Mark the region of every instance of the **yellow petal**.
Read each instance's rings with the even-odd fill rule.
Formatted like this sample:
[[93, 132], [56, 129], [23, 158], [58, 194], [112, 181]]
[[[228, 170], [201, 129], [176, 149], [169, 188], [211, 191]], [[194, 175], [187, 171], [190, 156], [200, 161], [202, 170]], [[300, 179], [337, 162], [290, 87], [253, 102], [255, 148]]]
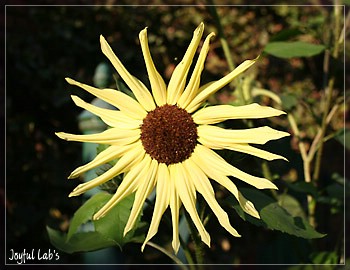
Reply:
[[221, 122], [230, 119], [254, 119], [278, 116], [285, 113], [285, 112], [266, 106], [261, 106], [258, 104], [254, 103], [249, 105], [239, 106], [225, 105], [221, 105], [206, 107], [200, 110], [193, 114], [193, 119], [196, 124], [213, 124]]
[[84, 165], [79, 167], [72, 172], [68, 178], [68, 179], [72, 179], [77, 177], [89, 170], [98, 166], [105, 164], [110, 161], [118, 158], [124, 155], [129, 151], [136, 145], [132, 144], [131, 145], [123, 146], [110, 146], [106, 149], [99, 153], [93, 160], [88, 163]]
[[290, 134], [286, 132], [279, 131], [271, 128], [267, 126], [255, 128], [235, 130], [231, 130], [222, 128], [216, 126], [204, 125], [200, 125], [197, 129], [199, 138], [198, 141], [207, 146], [211, 148], [220, 147], [227, 147], [233, 144], [242, 143], [264, 144], [271, 140], [279, 139], [286, 136], [290, 136]]
[[250, 201], [245, 198], [238, 190], [236, 186], [228, 177], [224, 176], [225, 177], [221, 177], [211, 178], [231, 192], [236, 198], [239, 203], [241, 207], [244, 211], [252, 216], [257, 218], [260, 219], [259, 213], [258, 212], [255, 208], [254, 204]]
[[144, 155], [144, 151], [142, 147], [135, 147], [126, 154], [127, 155], [122, 156], [114, 166], [106, 172], [90, 181], [79, 185], [69, 194], [69, 197], [77, 196], [85, 192], [106, 182], [116, 176], [131, 169], [133, 167], [140, 162]]
[[226, 176], [225, 177], [225, 173], [218, 171], [216, 167], [213, 168], [207, 164], [204, 164], [202, 160], [198, 158], [196, 154], [195, 153], [191, 159], [191, 161], [197, 165], [197, 167], [201, 169], [205, 174], [208, 177], [214, 180], [231, 192], [236, 198], [238, 201], [242, 209], [247, 213], [257, 218], [260, 218], [258, 211], [255, 208], [253, 203], [245, 198], [238, 190], [235, 184]]
[[135, 129], [140, 128], [141, 123], [142, 125], [142, 120], [129, 117], [123, 112], [121, 111], [113, 110], [109, 109], [101, 108], [85, 102], [77, 96], [71, 95], [71, 97], [75, 104], [80, 107], [98, 116], [108, 125], [112, 127], [115, 127], [123, 129]]
[[55, 133], [59, 138], [69, 141], [87, 142], [103, 144], [111, 144], [120, 146], [125, 145], [132, 143], [136, 141], [140, 138], [140, 130], [127, 130], [123, 129], [123, 130], [116, 128], [111, 128], [97, 134], [78, 135], [61, 132]]
[[151, 158], [147, 155], [145, 155], [141, 162], [140, 162], [129, 171], [126, 175], [118, 188], [116, 192], [112, 197], [98, 212], [94, 214], [93, 219], [97, 220], [102, 217], [119, 202], [132, 193], [139, 187], [140, 183], [144, 180], [148, 173], [150, 166], [151, 162]]
[[103, 100], [116, 107], [122, 111], [129, 116], [135, 119], [139, 119], [143, 120], [146, 117], [147, 113], [143, 107], [135, 100], [126, 94], [116, 90], [112, 89], [100, 89], [81, 83], [67, 77], [66, 80], [69, 84], [78, 86], [90, 93]]
[[181, 200], [186, 210], [189, 214], [201, 237], [202, 241], [210, 247], [210, 236], [204, 227], [198, 215], [196, 208], [195, 188], [191, 178], [188, 173], [184, 168], [182, 163], [174, 164], [174, 174], [177, 175], [175, 185]]
[[175, 183], [177, 180], [177, 176], [175, 173], [174, 169], [174, 165], [170, 165], [169, 167], [170, 183], [171, 187], [170, 188], [170, 206], [172, 218], [173, 238], [172, 242], [172, 246], [175, 253], [176, 255], [178, 251], [180, 246], [179, 235], [179, 218], [180, 200], [178, 192], [176, 188]]
[[194, 69], [189, 82], [183, 93], [179, 99], [179, 101], [177, 102], [180, 107], [185, 108], [193, 99], [198, 92], [200, 81], [201, 74], [204, 67], [204, 63], [208, 52], [209, 50], [209, 46], [210, 38], [216, 35], [212, 33], [207, 36], [201, 50], [201, 51]]
[[143, 107], [148, 111], [155, 110], [155, 105], [152, 96], [148, 90], [142, 82], [138, 80], [130, 74], [118, 58], [114, 53], [109, 45], [103, 36], [101, 34], [100, 40], [102, 52], [105, 54], [119, 74], [134, 94], [136, 98]]
[[247, 144], [232, 144], [228, 147], [225, 147], [225, 149], [236, 151], [248, 154], [253, 155], [260, 158], [271, 161], [271, 160], [282, 159], [286, 161], [288, 161], [285, 157], [265, 151], [255, 147], [251, 146]]
[[227, 162], [221, 157], [213, 151], [206, 147], [198, 144], [192, 154], [191, 158], [193, 158], [196, 164], [199, 165], [208, 176], [213, 179], [215, 178], [219, 178], [223, 176], [232, 176], [237, 178], [249, 184], [254, 186], [259, 189], [278, 189], [272, 182], [266, 179], [250, 175], [236, 168]]
[[170, 180], [169, 171], [167, 167], [164, 163], [160, 163], [158, 169], [157, 177], [156, 198], [154, 209], [150, 226], [145, 240], [141, 248], [142, 252], [145, 246], [150, 239], [157, 233], [160, 221], [163, 214], [168, 206], [170, 202], [170, 196], [171, 192], [170, 191], [171, 185]]
[[129, 218], [126, 225], [124, 229], [124, 233], [123, 234], [124, 236], [133, 228], [136, 221], [147, 197], [149, 196], [155, 186], [158, 163], [156, 160], [152, 159], [149, 170], [148, 171], [146, 176], [141, 180], [138, 188], [136, 192], [135, 197]]
[[227, 214], [220, 206], [216, 200], [214, 191], [210, 183], [208, 178], [205, 174], [191, 159], [187, 159], [184, 163], [187, 172], [199, 193], [201, 193], [204, 198], [216, 216], [221, 226], [225, 228], [231, 234], [236, 237], [241, 237], [238, 233], [231, 225]]
[[139, 37], [142, 50], [150, 82], [153, 96], [157, 105], [160, 106], [164, 105], [166, 102], [166, 86], [164, 81], [156, 69], [149, 50], [147, 35], [147, 28], [146, 28], [140, 32]]
[[201, 23], [194, 32], [193, 37], [189, 46], [182, 60], [176, 67], [172, 75], [168, 85], [167, 94], [167, 103], [172, 105], [176, 104], [183, 91], [187, 75], [195, 53], [199, 44], [201, 38], [204, 30], [204, 25], [205, 24]]
[[232, 81], [235, 78], [246, 70], [250, 67], [256, 62], [258, 58], [257, 58], [253, 60], [246, 60], [231, 72], [227, 75], [221, 79], [211, 84], [197, 95], [187, 107], [186, 110], [190, 113], [194, 112], [194, 111], [200, 107], [200, 106], [208, 97], [216, 92]]

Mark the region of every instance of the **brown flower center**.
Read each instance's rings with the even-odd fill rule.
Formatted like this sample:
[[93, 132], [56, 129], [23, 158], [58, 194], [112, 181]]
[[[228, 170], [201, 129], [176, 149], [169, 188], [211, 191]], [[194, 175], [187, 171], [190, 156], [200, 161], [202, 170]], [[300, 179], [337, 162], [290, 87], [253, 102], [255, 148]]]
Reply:
[[141, 141], [146, 152], [160, 163], [164, 163], [167, 165], [178, 163], [188, 159], [191, 155], [197, 143], [197, 128], [190, 114], [185, 110], [174, 105], [165, 104], [148, 113], [141, 126]]

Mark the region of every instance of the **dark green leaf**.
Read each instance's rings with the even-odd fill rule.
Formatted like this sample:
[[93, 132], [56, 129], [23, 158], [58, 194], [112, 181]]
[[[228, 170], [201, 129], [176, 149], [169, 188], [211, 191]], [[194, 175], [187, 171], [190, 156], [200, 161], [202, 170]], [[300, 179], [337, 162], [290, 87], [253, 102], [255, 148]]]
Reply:
[[303, 218], [304, 219], [306, 218], [305, 213], [300, 204], [298, 200], [288, 194], [280, 194], [282, 195], [278, 195], [278, 202], [281, 207], [288, 211], [288, 213], [292, 215], [293, 216], [299, 216]]
[[320, 53], [325, 50], [325, 46], [323, 45], [312, 44], [310, 43], [300, 41], [292, 42], [285, 42], [279, 41], [277, 42], [271, 42], [267, 44], [264, 50], [267, 53], [277, 57], [283, 58], [304, 57], [308, 57], [316, 55]]
[[296, 96], [292, 94], [283, 94], [282, 93], [281, 98], [283, 109], [288, 110], [292, 109], [294, 107], [298, 104], [298, 100]]
[[[255, 207], [259, 211], [261, 219], [252, 218], [252, 217], [244, 213], [242, 217], [242, 211], [236, 211], [243, 219], [252, 223], [258, 226], [262, 226], [273, 230], [277, 230], [299, 237], [308, 239], [319, 238], [326, 236], [316, 231], [306, 220], [299, 216], [294, 217], [291, 215], [275, 201], [271, 198], [260, 191], [245, 188], [241, 188], [240, 190], [244, 196], [245, 196], [254, 203]], [[234, 206], [234, 208], [237, 209], [237, 205]]]
[[118, 245], [114, 241], [110, 239], [106, 239], [104, 236], [97, 232], [87, 232], [77, 233], [72, 236], [68, 241], [67, 234], [62, 233], [51, 228], [47, 227], [47, 231], [49, 236], [50, 242], [58, 249], [62, 251], [70, 254], [76, 252], [83, 252], [92, 251], [100, 249]]
[[137, 227], [139, 219], [137, 221], [134, 227], [127, 235], [123, 236], [124, 229], [129, 217], [131, 208], [134, 200], [134, 195], [130, 195], [121, 201], [114, 207], [103, 217], [98, 220], [94, 221], [95, 227], [96, 232], [98, 232], [106, 238], [115, 241], [120, 247], [131, 240]]
[[299, 35], [303, 33], [298, 29], [294, 28], [291, 28], [280, 31], [270, 38], [270, 40], [271, 42], [282, 41], [290, 39]]
[[346, 149], [350, 150], [350, 129], [346, 128], [345, 128], [341, 130], [336, 134], [334, 138], [343, 145]]
[[316, 187], [311, 183], [309, 183], [302, 181], [298, 181], [294, 183], [287, 183], [288, 188], [295, 191], [307, 194], [309, 194], [316, 198], [318, 195]]
[[338, 254], [337, 256], [336, 252], [330, 252], [322, 251], [324, 252], [320, 252], [312, 253], [310, 257], [311, 257], [312, 262], [315, 264], [337, 264], [338, 262]]
[[67, 236], [67, 240], [69, 240], [76, 232], [80, 226], [81, 225], [92, 219], [93, 214], [100, 208], [109, 200], [112, 195], [105, 193], [101, 192], [96, 194], [84, 203], [75, 213], [71, 221]]

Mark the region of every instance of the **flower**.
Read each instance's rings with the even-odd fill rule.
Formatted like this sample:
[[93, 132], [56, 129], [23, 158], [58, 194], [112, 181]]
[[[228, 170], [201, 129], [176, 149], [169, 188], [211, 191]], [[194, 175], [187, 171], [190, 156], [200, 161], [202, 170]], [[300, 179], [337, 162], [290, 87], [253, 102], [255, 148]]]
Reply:
[[267, 179], [250, 175], [236, 168], [227, 162], [212, 149], [227, 149], [245, 153], [269, 160], [286, 158], [254, 147], [248, 144], [264, 144], [269, 141], [288, 136], [286, 132], [278, 131], [266, 126], [255, 128], [235, 130], [226, 129], [212, 125], [230, 119], [253, 118], [262, 118], [282, 115], [282, 111], [269, 107], [253, 104], [241, 106], [219, 105], [200, 108], [205, 100], [255, 63], [257, 59], [247, 60], [221, 79], [200, 87], [200, 77], [209, 48], [209, 41], [215, 34], [211, 33], [207, 36], [201, 48], [199, 56], [187, 85], [186, 80], [191, 64], [204, 30], [202, 22], [195, 30], [190, 44], [182, 60], [176, 67], [167, 86], [155, 67], [148, 47], [147, 28], [140, 32], [139, 37], [151, 87], [151, 93], [143, 83], [129, 73], [114, 53], [102, 35], [100, 39], [102, 51], [111, 62], [121, 77], [132, 91], [136, 100], [122, 92], [112, 89], [100, 89], [66, 78], [69, 84], [78, 86], [119, 109], [115, 110], [103, 109], [87, 103], [76, 96], [71, 96], [76, 105], [99, 116], [110, 128], [98, 134], [77, 135], [60, 132], [56, 133], [58, 137], [70, 141], [90, 142], [110, 145], [107, 149], [98, 154], [95, 159], [73, 171], [68, 179], [75, 178], [89, 170], [118, 158], [115, 165], [103, 174], [88, 182], [78, 185], [69, 196], [76, 196], [104, 183], [121, 173], [125, 174], [122, 182], [110, 200], [94, 214], [93, 219], [99, 219], [126, 196], [135, 193], [135, 197], [128, 221], [124, 230], [124, 235], [132, 229], [146, 199], [155, 188], [156, 190], [155, 204], [151, 223], [142, 250], [146, 244], [157, 232], [162, 215], [170, 205], [173, 231], [172, 247], [176, 253], [179, 248], [179, 211], [182, 204], [190, 216], [200, 235], [203, 242], [210, 246], [210, 236], [199, 218], [196, 208], [196, 193], [200, 192], [223, 227], [233, 236], [241, 237], [231, 225], [227, 214], [218, 204], [210, 179], [225, 187], [235, 196], [243, 210], [254, 217], [259, 218], [259, 214], [252, 203], [241, 194], [229, 176], [239, 179], [259, 189], [278, 189], [275, 185]]

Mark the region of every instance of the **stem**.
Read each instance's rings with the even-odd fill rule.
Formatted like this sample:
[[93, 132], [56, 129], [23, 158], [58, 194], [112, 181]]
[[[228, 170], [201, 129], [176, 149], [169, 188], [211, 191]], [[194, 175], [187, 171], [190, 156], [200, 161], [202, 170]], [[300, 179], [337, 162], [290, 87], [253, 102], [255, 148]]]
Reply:
[[185, 216], [188, 224], [195, 247], [195, 253], [196, 261], [198, 265], [198, 269], [203, 269], [204, 259], [204, 244], [201, 240], [193, 223], [191, 218], [187, 212], [188, 211], [183, 211], [185, 212]]
[[189, 265], [191, 270], [195, 270], [195, 266], [194, 265], [195, 263], [189, 250], [187, 245], [184, 241], [180, 235], [180, 242], [182, 247], [184, 251], [185, 256]]
[[235, 67], [233, 60], [233, 58], [231, 54], [227, 40], [224, 34], [223, 29], [220, 18], [217, 12], [216, 6], [214, 2], [214, 0], [208, 0], [209, 5], [208, 8], [210, 12], [214, 18], [218, 31], [218, 35], [224, 52], [225, 57], [228, 63], [230, 70], [233, 70]]
[[150, 241], [146, 244], [158, 250], [169, 257], [170, 258], [182, 269], [184, 270], [188, 270], [186, 266], [184, 265], [182, 261], [177, 258], [176, 256], [160, 246]]
[[[331, 105], [332, 100], [334, 83], [335, 79], [334, 74], [331, 79], [328, 81], [328, 85], [326, 89], [326, 101], [323, 113], [321, 128], [321, 132], [319, 144], [319, 148], [317, 153], [313, 178], [316, 183], [319, 179], [322, 157], [324, 145], [324, 141], [323, 139], [325, 135], [327, 126], [327, 118]], [[333, 37], [334, 41], [334, 47], [332, 55], [333, 59], [337, 59], [339, 54], [339, 45], [340, 45], [338, 41], [340, 40], [339, 36], [341, 35], [340, 30], [340, 10], [341, 6], [337, 5], [339, 1], [336, 1], [334, 8], [335, 25]], [[329, 51], [326, 51], [324, 61], [324, 74], [327, 79], [329, 72]]]

